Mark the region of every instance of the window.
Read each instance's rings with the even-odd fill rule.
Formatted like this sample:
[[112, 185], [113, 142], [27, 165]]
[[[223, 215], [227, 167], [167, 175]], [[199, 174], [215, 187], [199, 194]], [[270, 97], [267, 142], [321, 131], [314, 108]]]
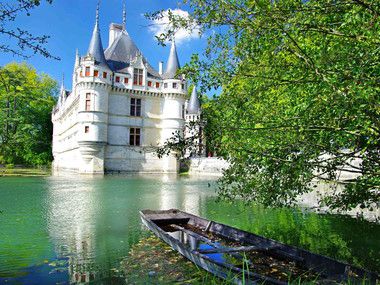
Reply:
[[117, 75], [115, 81], [118, 82], [120, 82], [120, 77], [118, 76]]
[[103, 72], [103, 78], [105, 78], [106, 80], [107, 76], [107, 72]]
[[83, 73], [84, 72], [80, 71], [80, 77], [83, 77]]
[[143, 85], [143, 69], [139, 69], [135, 68], [134, 71], [133, 84], [136, 85], [141, 85], [139, 86]]
[[90, 111], [91, 107], [91, 95], [90, 93], [86, 93], [85, 107], [85, 111]]
[[168, 86], [168, 84], [166, 83], [164, 83], [164, 88], [167, 88]]
[[182, 108], [181, 113], [183, 120], [185, 117], [185, 105], [182, 105]]
[[172, 88], [176, 89], [177, 87], [177, 83], [172, 83]]
[[90, 76], [90, 67], [85, 67], [85, 74], [86, 78], [88, 76]]
[[141, 116], [141, 99], [131, 98], [130, 103], [130, 115], [133, 116]]
[[181, 84], [182, 91], [183, 90], [185, 89], [185, 84]]
[[124, 78], [124, 83], [127, 84], [128, 84], [128, 80], [129, 82], [128, 78]]
[[160, 87], [160, 83], [158, 82], [156, 82], [156, 88], [159, 88]]
[[85, 133], [89, 133], [89, 126], [85, 126]]
[[152, 85], [152, 81], [148, 81], [148, 86], [151, 87]]
[[135, 146], [139, 146], [140, 144], [140, 139], [141, 129], [139, 128], [130, 128], [130, 145]]
[[94, 70], [94, 77], [98, 77], [99, 75], [99, 71], [98, 70]]

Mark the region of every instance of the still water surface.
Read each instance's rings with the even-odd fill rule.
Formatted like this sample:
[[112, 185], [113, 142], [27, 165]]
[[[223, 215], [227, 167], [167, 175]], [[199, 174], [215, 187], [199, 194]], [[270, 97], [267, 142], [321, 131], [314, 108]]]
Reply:
[[70, 177], [24, 178], [0, 178], [0, 284], [66, 284], [92, 280], [119, 283], [115, 277], [120, 275], [120, 261], [128, 255], [129, 250], [144, 234], [139, 217], [139, 210], [148, 208], [153, 209], [163, 209], [176, 208], [272, 238], [361, 266], [380, 273], [380, 225], [337, 215], [318, 215], [305, 210], [277, 209], [267, 209], [257, 206], [248, 209], [237, 203], [216, 203], [215, 182], [210, 179], [191, 178], [172, 176], [110, 176], [94, 178], [74, 175]]

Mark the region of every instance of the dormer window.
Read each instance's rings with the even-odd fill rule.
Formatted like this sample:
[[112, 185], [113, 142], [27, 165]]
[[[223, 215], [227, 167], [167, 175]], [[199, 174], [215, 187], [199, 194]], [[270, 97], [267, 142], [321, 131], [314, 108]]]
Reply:
[[94, 70], [94, 77], [98, 77], [99, 75], [99, 71], [98, 70]]
[[118, 84], [120, 81], [120, 77], [118, 76], [116, 76], [115, 80]]
[[135, 85], [139, 85], [142, 86], [143, 84], [143, 69], [134, 68], [133, 80], [133, 84]]
[[169, 86], [168, 85], [167, 83], [164, 83], [164, 87], [165, 89]]
[[160, 83], [158, 82], [156, 82], [156, 86], [155, 84], [156, 88], [158, 88], [160, 87]]
[[107, 76], [107, 72], [103, 72], [103, 78], [105, 78], [106, 80]]
[[152, 85], [152, 81], [148, 81], [148, 87], [151, 87]]
[[173, 89], [177, 89], [177, 83], [172, 83], [172, 87]]
[[85, 67], [85, 75], [86, 77], [90, 76], [90, 67]]
[[124, 83], [127, 84], [128, 84], [129, 81], [128, 78], [124, 78]]

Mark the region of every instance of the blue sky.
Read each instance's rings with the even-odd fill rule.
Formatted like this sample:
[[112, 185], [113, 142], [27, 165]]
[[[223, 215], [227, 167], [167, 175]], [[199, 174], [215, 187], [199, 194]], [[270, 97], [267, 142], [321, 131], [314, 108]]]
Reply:
[[[89, 43], [94, 25], [97, 0], [54, 0], [52, 5], [44, 3], [32, 11], [30, 17], [20, 14], [9, 27], [27, 29], [35, 35], [45, 34], [51, 36], [47, 49], [53, 54], [61, 58], [60, 61], [45, 58], [39, 55], [34, 55], [27, 60], [4, 53], [0, 53], [0, 66], [13, 61], [25, 61], [35, 67], [37, 71], [46, 73], [61, 82], [62, 73], [65, 73], [65, 84], [67, 89], [71, 89], [71, 78], [75, 57], [75, 51], [77, 47], [80, 54], [85, 56]], [[158, 61], [166, 62], [169, 52], [170, 46], [163, 47], [159, 45], [154, 37], [154, 27], [150, 26], [151, 22], [144, 18], [143, 13], [164, 9], [180, 9], [185, 11], [189, 8], [173, 0], [142, 0], [136, 1], [126, 0], [127, 22], [127, 30], [136, 44], [153, 67], [158, 68]], [[104, 49], [108, 44], [108, 29], [111, 22], [121, 23], [123, 0], [102, 0], [100, 8], [100, 23], [101, 33]], [[180, 60], [182, 65], [188, 61], [192, 53], [200, 53], [205, 46], [205, 41], [194, 34], [190, 36], [181, 35], [177, 40], [177, 48]]]

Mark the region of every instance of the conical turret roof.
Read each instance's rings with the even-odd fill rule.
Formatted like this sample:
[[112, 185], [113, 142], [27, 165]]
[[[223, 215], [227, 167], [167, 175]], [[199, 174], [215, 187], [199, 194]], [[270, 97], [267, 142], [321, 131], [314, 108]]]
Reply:
[[187, 113], [190, 114], [199, 114], [200, 110], [200, 103], [199, 99], [197, 95], [196, 87], [194, 86], [189, 102], [187, 106]]
[[104, 54], [104, 51], [101, 39], [99, 25], [99, 5], [98, 3], [96, 14], [96, 20], [92, 36], [88, 50], [87, 54], [93, 56], [98, 64], [103, 66], [108, 67]]
[[167, 63], [166, 69], [164, 74], [163, 77], [167, 79], [173, 79], [175, 76], [178, 69], [180, 69], [180, 66], [177, 52], [176, 47], [175, 40], [173, 39], [171, 46], [169, 57]]

